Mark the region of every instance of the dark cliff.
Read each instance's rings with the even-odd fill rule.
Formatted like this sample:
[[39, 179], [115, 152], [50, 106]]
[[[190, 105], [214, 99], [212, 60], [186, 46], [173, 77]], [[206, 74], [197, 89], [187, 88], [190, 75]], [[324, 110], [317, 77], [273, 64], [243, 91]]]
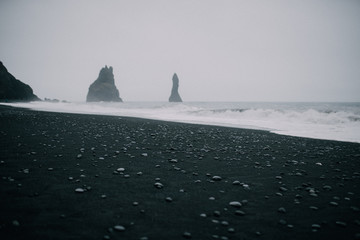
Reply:
[[110, 65], [109, 69], [106, 65], [104, 68], [102, 68], [97, 79], [90, 85], [89, 90], [87, 96], [87, 102], [97, 102], [101, 101], [116, 102], [122, 102], [122, 100], [119, 96], [119, 92], [115, 85], [113, 70], [113, 69]]
[[179, 81], [178, 77], [176, 73], [174, 73], [172, 80], [173, 84], [170, 97], [169, 98], [169, 102], [182, 102], [182, 100], [180, 96], [178, 91], [179, 85]]
[[0, 101], [38, 101], [40, 100], [33, 92], [32, 88], [28, 85], [15, 78], [12, 74], [10, 74], [6, 68], [0, 60]]

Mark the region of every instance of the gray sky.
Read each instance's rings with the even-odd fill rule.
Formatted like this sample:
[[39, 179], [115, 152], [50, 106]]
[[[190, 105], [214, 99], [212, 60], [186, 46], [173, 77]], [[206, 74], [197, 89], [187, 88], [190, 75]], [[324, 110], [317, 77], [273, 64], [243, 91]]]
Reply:
[[243, 0], [116, 0], [112, 1], [68, 0], [0, 0], [0, 59], [15, 77], [30, 85], [38, 96], [73, 101], [85, 101], [89, 85], [98, 77], [100, 69], [106, 65], [113, 66], [116, 84], [124, 101], [167, 101], [171, 91], [172, 76], [175, 71], [180, 79], [179, 93], [184, 101], [360, 101], [360, 0], [296, 0], [271, 1]]

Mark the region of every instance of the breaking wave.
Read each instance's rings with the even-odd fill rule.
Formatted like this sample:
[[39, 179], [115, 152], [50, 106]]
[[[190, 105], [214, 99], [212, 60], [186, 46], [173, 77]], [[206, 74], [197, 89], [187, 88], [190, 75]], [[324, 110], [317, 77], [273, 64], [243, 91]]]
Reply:
[[279, 134], [312, 138], [356, 142], [360, 143], [360, 103], [230, 103], [208, 102], [181, 103], [141, 102], [117, 103], [66, 103], [32, 102], [30, 103], [19, 103], [3, 104], [18, 107], [22, 107], [45, 111], [91, 114], [135, 117], [160, 120], [201, 124], [242, 128], [267, 130]]

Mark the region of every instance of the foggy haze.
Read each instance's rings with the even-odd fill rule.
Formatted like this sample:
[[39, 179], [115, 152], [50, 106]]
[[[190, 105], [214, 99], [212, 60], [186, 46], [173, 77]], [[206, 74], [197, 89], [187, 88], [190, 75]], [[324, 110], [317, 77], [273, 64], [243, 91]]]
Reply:
[[116, 85], [123, 101], [167, 101], [171, 93], [172, 77], [175, 71], [179, 78], [179, 92], [183, 101], [360, 101], [360, 1], [303, 0], [299, 1], [264, 1], [166, 0], [97, 1], [1, 0], [0, 5], [0, 60], [16, 78], [31, 86], [40, 98], [53, 98], [72, 101], [85, 101], [89, 86], [98, 76], [100, 69], [106, 65], [113, 67]]

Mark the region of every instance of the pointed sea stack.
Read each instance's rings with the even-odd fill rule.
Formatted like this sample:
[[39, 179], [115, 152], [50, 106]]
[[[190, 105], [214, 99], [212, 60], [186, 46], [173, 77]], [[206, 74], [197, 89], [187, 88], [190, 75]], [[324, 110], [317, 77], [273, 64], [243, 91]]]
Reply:
[[119, 92], [115, 85], [113, 71], [113, 69], [110, 65], [109, 69], [106, 65], [104, 68], [102, 68], [97, 79], [90, 85], [89, 90], [87, 96], [87, 102], [98, 102], [102, 101], [111, 102], [122, 102], [122, 100], [119, 96]]
[[169, 102], [182, 102], [182, 100], [178, 92], [179, 82], [179, 81], [178, 77], [176, 73], [175, 72], [172, 79], [173, 83], [171, 94], [171, 96], [169, 98]]
[[13, 75], [8, 72], [6, 68], [0, 60], [0, 101], [40, 101], [40, 100], [37, 96], [33, 94], [33, 92], [32, 88], [28, 85], [15, 78]]

